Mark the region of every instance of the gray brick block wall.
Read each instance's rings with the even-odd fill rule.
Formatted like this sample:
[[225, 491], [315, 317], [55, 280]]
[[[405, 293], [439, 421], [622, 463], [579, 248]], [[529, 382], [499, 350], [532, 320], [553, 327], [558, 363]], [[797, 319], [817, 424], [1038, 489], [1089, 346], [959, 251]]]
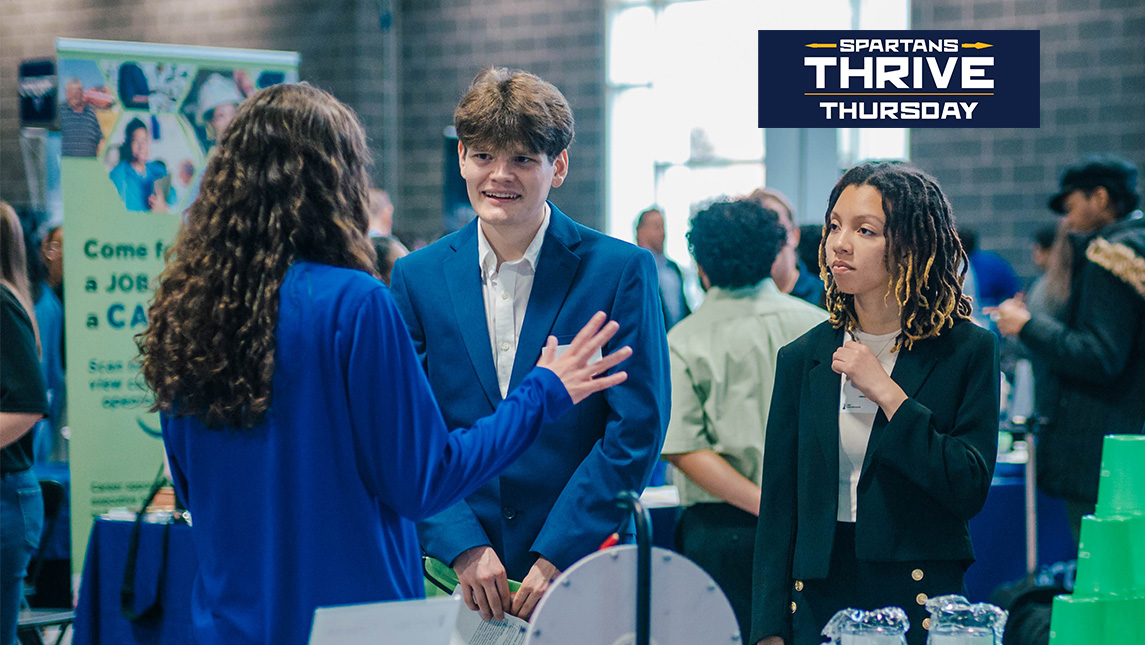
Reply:
[[473, 77], [484, 67], [494, 65], [529, 70], [560, 88], [572, 106], [576, 123], [576, 139], [570, 149], [570, 169], [567, 181], [551, 193], [552, 201], [573, 218], [594, 227], [603, 226], [604, 186], [604, 7], [598, 0], [541, 0], [527, 3], [510, 0], [490, 0], [481, 3], [405, 1], [401, 8], [401, 71], [403, 78], [399, 121], [401, 133], [396, 225], [406, 236], [430, 239], [442, 231], [442, 168], [448, 163], [451, 172], [457, 165], [446, 161], [442, 130], [452, 124], [452, 111]]
[[395, 136], [386, 136], [389, 124], [383, 106], [393, 103], [396, 65], [386, 63], [386, 45], [393, 34], [379, 27], [378, 2], [371, 0], [350, 0], [338, 3], [297, 0], [269, 3], [252, 0], [232, 0], [226, 4], [214, 3], [206, 6], [172, 0], [138, 0], [94, 6], [81, 0], [4, 0], [0, 25], [0, 62], [0, 197], [22, 207], [28, 203], [26, 176], [19, 148], [16, 79], [19, 62], [28, 57], [54, 57], [55, 37], [87, 38], [297, 51], [301, 53], [301, 77], [335, 94], [357, 111], [364, 124], [379, 164], [375, 172], [377, 181], [384, 184], [389, 170], [380, 162], [396, 156], [391, 149]]
[[912, 3], [912, 26], [917, 29], [1039, 29], [1041, 33], [1041, 127], [1037, 129], [914, 129], [911, 135], [911, 152], [914, 163], [936, 176], [951, 199], [959, 222], [979, 229], [981, 245], [1006, 257], [1024, 278], [1035, 274], [1029, 255], [1029, 237], [1037, 227], [1057, 222], [1045, 203], [1055, 190], [1061, 168], [1088, 153], [1111, 152], [1127, 157], [1145, 172], [1145, 3], [1135, 0], [917, 0]]

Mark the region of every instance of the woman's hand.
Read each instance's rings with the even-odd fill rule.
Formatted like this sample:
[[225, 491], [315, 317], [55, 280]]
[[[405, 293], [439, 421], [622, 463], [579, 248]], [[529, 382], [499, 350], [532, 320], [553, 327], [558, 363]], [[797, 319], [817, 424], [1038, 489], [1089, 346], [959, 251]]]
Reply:
[[832, 363], [832, 370], [843, 375], [869, 399], [880, 406], [889, 420], [907, 396], [901, 388], [886, 372], [870, 348], [854, 340], [846, 340], [842, 346], [834, 352]]
[[574, 404], [595, 393], [624, 382], [628, 374], [622, 371], [606, 376], [595, 378], [631, 356], [633, 350], [627, 346], [621, 348], [595, 362], [589, 363], [590, 359], [614, 336], [620, 326], [614, 320], [606, 324], [607, 316], [602, 312], [597, 312], [579, 332], [565, 351], [558, 358], [557, 353], [558, 342], [555, 336], [549, 336], [537, 365], [551, 370], [560, 378]]

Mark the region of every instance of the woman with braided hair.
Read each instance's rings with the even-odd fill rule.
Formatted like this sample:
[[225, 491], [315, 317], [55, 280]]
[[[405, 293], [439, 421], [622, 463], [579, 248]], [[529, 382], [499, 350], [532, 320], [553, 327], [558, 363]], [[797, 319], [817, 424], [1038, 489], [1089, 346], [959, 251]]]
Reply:
[[926, 642], [926, 598], [962, 592], [964, 570], [974, 559], [967, 522], [983, 507], [991, 481], [997, 449], [999, 374], [995, 337], [970, 322], [970, 301], [960, 290], [968, 261], [957, 236], [950, 205], [934, 178], [904, 163], [876, 162], [853, 167], [838, 181], [829, 198], [819, 262], [831, 318], [780, 351], [765, 443], [762, 496], [755, 551], [751, 644], [819, 643], [822, 627], [838, 609], [901, 606], [912, 621], [907, 641], [913, 645]]
[[555, 419], [584, 398], [625, 380], [624, 371], [602, 375], [632, 353], [625, 347], [590, 365], [589, 360], [618, 329], [598, 312], [558, 358], [556, 338], [551, 336], [532, 370], [492, 414], [468, 429], [448, 430], [395, 303], [375, 274], [373, 249], [367, 237], [368, 153], [364, 131], [351, 110], [327, 93], [306, 85], [277, 85], [258, 92], [242, 104], [209, 163], [200, 193], [174, 246], [149, 313], [150, 327], [138, 338], [144, 379], [155, 393], [175, 489], [192, 514], [198, 563], [191, 608], [192, 628], [198, 643], [306, 643], [316, 607], [423, 597], [424, 589], [414, 522], [454, 504], [509, 465], [531, 445], [544, 421]]

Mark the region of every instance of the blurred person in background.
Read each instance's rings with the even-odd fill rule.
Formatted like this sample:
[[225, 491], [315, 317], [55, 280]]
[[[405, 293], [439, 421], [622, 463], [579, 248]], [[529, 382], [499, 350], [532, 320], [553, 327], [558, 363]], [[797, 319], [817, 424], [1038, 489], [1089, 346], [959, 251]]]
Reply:
[[682, 319], [690, 314], [691, 310], [684, 293], [683, 273], [678, 265], [664, 254], [664, 246], [666, 238], [664, 216], [659, 208], [651, 208], [641, 212], [636, 223], [636, 241], [638, 246], [651, 252], [656, 262], [661, 304], [664, 312], [665, 328], [669, 330]]
[[374, 247], [377, 258], [376, 268], [382, 281], [388, 286], [390, 283], [393, 267], [397, 260], [409, 254], [408, 249], [394, 236], [371, 236], [371, 241]]
[[967, 253], [974, 276], [977, 298], [974, 303], [976, 309], [994, 306], [1005, 300], [1013, 297], [1021, 291], [1021, 283], [1009, 262], [997, 253], [980, 248], [978, 232], [974, 229], [969, 227], [959, 227], [958, 232], [963, 247]]
[[807, 266], [818, 267], [818, 263], [805, 265], [797, 253], [801, 237], [801, 229], [795, 225], [795, 213], [789, 200], [779, 191], [768, 188], [757, 188], [746, 197], [758, 201], [765, 207], [778, 213], [780, 221], [787, 233], [787, 238], [772, 267], [771, 276], [781, 292], [790, 294], [816, 306], [822, 306], [824, 301], [823, 282], [814, 269], [808, 270]]
[[37, 257], [31, 263], [36, 269], [29, 273], [37, 277], [32, 285], [35, 312], [41, 340], [41, 365], [45, 376], [51, 414], [37, 425], [36, 431], [36, 462], [53, 461], [68, 461], [67, 444], [62, 432], [66, 424], [66, 393], [64, 352], [63, 265], [63, 227], [61, 221], [55, 220], [41, 226], [36, 247]]
[[687, 478], [679, 482], [683, 511], [676, 528], [676, 549], [706, 570], [717, 581], [732, 605], [744, 639], [750, 632], [753, 551], [762, 477], [764, 434], [774, 381], [776, 355], [780, 349], [826, 319], [826, 312], [799, 299], [780, 292], [769, 276], [773, 261], [789, 237], [776, 212], [765, 208], [755, 199], [714, 203], [692, 217], [687, 240], [707, 294], [701, 306], [668, 333], [672, 383], [672, 411], [662, 455]]
[[40, 363], [40, 340], [34, 316], [26, 267], [25, 240], [18, 216], [6, 202], [0, 202], [0, 645], [15, 645], [17, 622], [23, 594], [23, 581], [28, 563], [39, 544], [43, 521], [43, 506], [40, 485], [31, 469], [34, 462], [34, 440], [31, 427], [49, 413], [47, 395]]
[[1059, 192], [1049, 201], [1050, 209], [1064, 216], [1063, 225], [1067, 227], [1071, 268], [1066, 302], [1061, 317], [1032, 313], [1021, 299], [1006, 300], [990, 312], [1002, 334], [1019, 338], [1033, 357], [1047, 365], [1056, 377], [1059, 392], [1038, 444], [1038, 485], [1048, 494], [1064, 499], [1075, 542], [1080, 538], [1081, 517], [1093, 512], [1097, 498], [1103, 436], [1107, 434], [1140, 434], [1145, 420], [1145, 293], [1145, 217], [1138, 208], [1137, 169], [1131, 162], [1113, 155], [1093, 155], [1070, 166], [1062, 173]]
[[369, 237], [387, 237], [392, 236], [394, 206], [387, 192], [378, 188], [371, 188], [369, 199]]

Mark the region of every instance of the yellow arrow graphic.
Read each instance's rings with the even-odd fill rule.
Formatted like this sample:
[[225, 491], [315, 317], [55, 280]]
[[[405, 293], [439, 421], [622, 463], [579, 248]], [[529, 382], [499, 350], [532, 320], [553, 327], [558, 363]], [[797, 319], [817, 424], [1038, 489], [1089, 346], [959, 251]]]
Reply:
[[963, 48], [970, 48], [981, 49], [991, 47], [994, 45], [978, 42], [976, 43], [962, 43], [961, 46]]
[[838, 45], [835, 43], [812, 43], [804, 46], [811, 48], [836, 48]]

